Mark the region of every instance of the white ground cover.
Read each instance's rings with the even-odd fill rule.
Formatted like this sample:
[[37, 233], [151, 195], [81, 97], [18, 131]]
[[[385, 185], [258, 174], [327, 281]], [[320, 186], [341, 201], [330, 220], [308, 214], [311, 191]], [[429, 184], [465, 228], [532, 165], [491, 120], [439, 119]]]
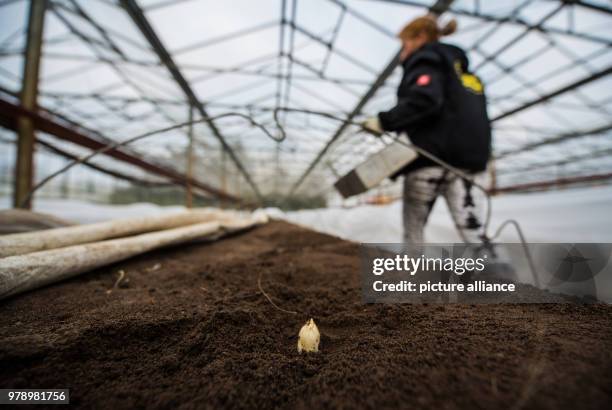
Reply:
[[[519, 221], [529, 242], [612, 242], [612, 186], [602, 186], [576, 189], [526, 194], [501, 195], [493, 199], [493, 215], [491, 225], [491, 233], [506, 219], [513, 218]], [[285, 220], [346, 239], [359, 242], [386, 242], [393, 243], [401, 241], [402, 228], [401, 217], [401, 201], [383, 206], [365, 205], [349, 209], [331, 208], [285, 212], [270, 208], [266, 210], [270, 216]], [[34, 202], [34, 210], [51, 214], [64, 219], [80, 223], [88, 223], [132, 216], [156, 215], [183, 209], [182, 205], [164, 207], [148, 203], [136, 203], [128, 205], [113, 205], [97, 204], [76, 200], [54, 199], [39, 199]], [[433, 210], [426, 229], [426, 239], [430, 242], [460, 242], [444, 202], [440, 197]], [[508, 228], [501, 239], [508, 242], [517, 242], [516, 233]], [[10, 199], [3, 196], [0, 200], [0, 209], [10, 208]]]

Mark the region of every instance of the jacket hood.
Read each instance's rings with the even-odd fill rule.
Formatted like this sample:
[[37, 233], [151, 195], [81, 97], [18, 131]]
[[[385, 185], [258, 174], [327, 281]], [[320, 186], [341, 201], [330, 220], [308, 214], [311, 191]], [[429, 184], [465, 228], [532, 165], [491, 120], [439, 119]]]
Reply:
[[404, 68], [411, 66], [418, 61], [427, 60], [434, 62], [440, 62], [445, 59], [452, 66], [455, 61], [459, 60], [461, 65], [462, 71], [468, 72], [469, 65], [469, 61], [465, 52], [459, 47], [449, 44], [438, 42], [433, 42], [431, 43], [427, 43], [414, 53], [407, 59], [403, 63]]

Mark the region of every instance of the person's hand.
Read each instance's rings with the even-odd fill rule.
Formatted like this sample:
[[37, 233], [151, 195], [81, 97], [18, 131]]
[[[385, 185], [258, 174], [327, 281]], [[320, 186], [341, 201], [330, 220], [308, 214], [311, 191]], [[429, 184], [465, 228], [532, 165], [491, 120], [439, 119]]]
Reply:
[[380, 122], [379, 118], [375, 116], [376, 117], [371, 117], [366, 120], [361, 124], [363, 129], [377, 136], [383, 135], [384, 131], [380, 123]]

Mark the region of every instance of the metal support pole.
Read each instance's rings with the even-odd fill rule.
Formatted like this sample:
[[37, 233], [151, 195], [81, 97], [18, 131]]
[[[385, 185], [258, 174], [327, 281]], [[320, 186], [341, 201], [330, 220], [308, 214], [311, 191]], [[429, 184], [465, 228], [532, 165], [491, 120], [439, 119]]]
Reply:
[[[218, 175], [218, 183], [221, 189], [225, 190], [227, 189], [226, 172], [226, 151], [221, 148], [219, 150], [218, 164], [219, 162], [218, 172], [217, 177]], [[226, 204], [219, 200], [218, 205], [219, 208], [224, 208]]]
[[[44, 17], [47, 4], [47, 0], [31, 0], [30, 5], [26, 46], [21, 95], [21, 105], [28, 110], [37, 111], [37, 102], [39, 71], [43, 34]], [[33, 121], [27, 117], [19, 117], [17, 124], [19, 137], [18, 142], [15, 171], [13, 203], [15, 207], [19, 206], [32, 187], [34, 175], [34, 157], [35, 127]], [[31, 209], [31, 201], [28, 201], [24, 208]]]
[[187, 152], [187, 167], [186, 171], [187, 175], [186, 194], [186, 204], [185, 204], [187, 208], [192, 208], [193, 204], [193, 196], [191, 180], [193, 179], [194, 153], [194, 148], [193, 119], [193, 107], [191, 104], [189, 107], [189, 120], [190, 122], [188, 130], [189, 142]]
[[493, 194], [496, 192], [497, 186], [497, 174], [496, 163], [495, 159], [491, 159], [489, 163], [490, 183], [489, 191]]
[[[138, 3], [134, 0], [121, 0], [120, 3], [124, 8], [158, 57], [160, 61], [168, 70], [178, 86], [182, 89], [190, 103], [197, 109], [202, 117], [207, 117], [209, 116], [204, 106], [199, 100], [190, 84], [184, 76], [179, 68], [144, 14]], [[239, 173], [241, 173], [255, 194], [257, 200], [262, 201], [262, 196], [257, 186], [251, 176], [217, 127], [213, 121], [206, 122], [216, 139], [217, 138], [221, 145], [235, 165]]]
[[598, 80], [612, 74], [612, 66], [609, 66], [604, 69], [595, 73], [593, 73], [581, 79], [533, 100], [525, 103], [506, 112], [502, 113], [491, 119], [491, 123], [510, 116], [527, 109], [539, 104], [545, 103], [551, 99], [558, 96], [574, 90], [582, 86]]
[[498, 187], [496, 193], [525, 192], [532, 190], [543, 190], [553, 188], [553, 189], [575, 184], [583, 184], [606, 183], [612, 179], [612, 173], [605, 173], [601, 174], [571, 177], [562, 177], [559, 175], [553, 180], [540, 181], [502, 187]]

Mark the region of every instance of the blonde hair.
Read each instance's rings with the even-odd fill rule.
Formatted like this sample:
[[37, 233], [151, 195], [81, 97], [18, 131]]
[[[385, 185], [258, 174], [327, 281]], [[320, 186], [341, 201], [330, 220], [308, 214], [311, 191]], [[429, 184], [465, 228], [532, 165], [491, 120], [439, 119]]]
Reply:
[[457, 23], [455, 19], [450, 20], [447, 24], [440, 28], [435, 18], [430, 15], [426, 15], [415, 19], [408, 24], [398, 33], [397, 37], [403, 40], [412, 39], [423, 33], [425, 34], [428, 42], [433, 42], [439, 40], [440, 37], [449, 35], [455, 32], [457, 28]]

